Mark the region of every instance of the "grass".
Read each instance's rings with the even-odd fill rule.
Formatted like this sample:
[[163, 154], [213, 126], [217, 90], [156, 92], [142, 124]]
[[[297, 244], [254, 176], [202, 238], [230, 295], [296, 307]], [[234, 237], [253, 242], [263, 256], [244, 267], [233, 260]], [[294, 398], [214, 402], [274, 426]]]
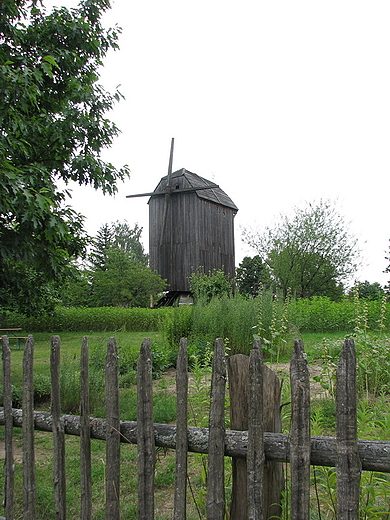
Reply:
[[[63, 367], [69, 367], [73, 373], [79, 369], [82, 340], [83, 336], [87, 336], [90, 354], [91, 364], [96, 364], [98, 368], [104, 368], [104, 360], [107, 344], [110, 337], [115, 337], [123, 362], [128, 362], [128, 367], [122, 367], [122, 372], [128, 373], [130, 369], [134, 370], [140, 347], [144, 338], [150, 338], [157, 351], [161, 350], [163, 342], [162, 335], [157, 332], [117, 332], [111, 333], [60, 333], [61, 347], [61, 362]], [[52, 333], [36, 333], [33, 335], [34, 341], [34, 372], [35, 384], [42, 388], [42, 398], [50, 383], [50, 354]], [[21, 387], [22, 381], [23, 349], [17, 349], [11, 344], [12, 374], [12, 383], [17, 388]]]

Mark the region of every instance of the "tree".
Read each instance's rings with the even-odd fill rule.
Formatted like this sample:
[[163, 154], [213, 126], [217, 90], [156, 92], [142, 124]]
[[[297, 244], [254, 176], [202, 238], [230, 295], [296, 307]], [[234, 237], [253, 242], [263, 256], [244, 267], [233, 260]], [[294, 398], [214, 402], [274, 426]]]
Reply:
[[[82, 0], [77, 9], [56, 8], [49, 14], [37, 0], [4, 0], [0, 6], [0, 128], [0, 307], [28, 305], [28, 299], [35, 286], [34, 277], [60, 285], [68, 276], [72, 258], [85, 253], [86, 239], [83, 227], [83, 217], [64, 203], [69, 191], [59, 188], [60, 181], [66, 184], [72, 181], [99, 189], [108, 194], [115, 194], [117, 181], [128, 177], [128, 167], [118, 169], [101, 159], [101, 151], [111, 145], [113, 139], [119, 132], [116, 126], [106, 118], [105, 114], [120, 97], [120, 93], [108, 94], [98, 83], [98, 70], [108, 50], [117, 47], [118, 28], [106, 30], [101, 27], [100, 17], [110, 6], [109, 0]], [[26, 273], [35, 273], [33, 278]]]
[[108, 249], [112, 246], [113, 238], [113, 234], [112, 227], [107, 223], [100, 227], [95, 238], [93, 239], [91, 252], [89, 256], [89, 260], [93, 268], [93, 269], [105, 271], [106, 269], [106, 253]]
[[236, 270], [236, 279], [239, 292], [241, 295], [254, 297], [258, 295], [262, 287], [265, 288], [269, 288], [271, 284], [271, 280], [269, 268], [263, 261], [259, 255], [252, 257], [244, 257], [238, 268]]
[[148, 255], [145, 254], [143, 246], [140, 240], [143, 229], [136, 224], [132, 229], [126, 221], [122, 222], [117, 221], [112, 224], [113, 241], [113, 245], [121, 249], [130, 255], [129, 256], [143, 265], [148, 265]]
[[142, 307], [147, 307], [150, 303], [150, 295], [155, 296], [166, 288], [166, 283], [157, 273], [150, 270], [151, 269], [141, 263], [124, 250], [118, 247], [111, 247], [106, 252], [106, 270], [97, 269], [91, 273], [92, 287], [91, 305], [96, 306]]
[[357, 241], [349, 231], [343, 218], [331, 202], [322, 200], [316, 204], [308, 203], [304, 209], [296, 208], [291, 217], [284, 214], [272, 229], [268, 227], [262, 232], [245, 231], [245, 241], [251, 245], [266, 264], [271, 268], [272, 277], [286, 296], [289, 287], [297, 297], [326, 296], [336, 299], [343, 295], [343, 282], [347, 279], [356, 271], [359, 252], [357, 246]]
[[356, 282], [354, 287], [349, 291], [349, 295], [352, 296], [354, 295], [356, 290], [360, 298], [372, 301], [381, 300], [385, 293], [385, 292], [381, 285], [377, 282], [371, 283], [367, 280], [363, 282]]
[[116, 221], [110, 225], [107, 223], [102, 225], [93, 241], [92, 250], [89, 258], [94, 270], [107, 270], [107, 251], [112, 248], [118, 248], [126, 252], [132, 258], [147, 267], [148, 263], [148, 255], [145, 254], [143, 246], [140, 240], [143, 228], [140, 228], [137, 223], [132, 229], [126, 221], [122, 222]]

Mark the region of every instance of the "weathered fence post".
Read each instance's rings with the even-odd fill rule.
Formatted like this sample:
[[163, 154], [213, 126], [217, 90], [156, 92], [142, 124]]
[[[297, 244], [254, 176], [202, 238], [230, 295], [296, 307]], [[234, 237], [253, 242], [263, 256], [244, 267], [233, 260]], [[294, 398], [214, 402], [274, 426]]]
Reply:
[[115, 338], [110, 338], [107, 347], [105, 363], [106, 421], [106, 503], [105, 512], [107, 520], [119, 520], [120, 516], [120, 428], [119, 405], [119, 370], [117, 348]]
[[293, 353], [290, 365], [291, 397], [292, 408], [290, 441], [291, 449], [290, 461], [291, 475], [291, 520], [309, 520], [310, 504], [310, 392], [309, 373], [304, 352], [302, 340], [295, 340]]
[[[53, 439], [53, 468], [54, 490], [55, 514], [57, 520], [66, 520], [66, 483], [65, 460], [65, 443], [64, 424], [61, 416], [60, 395], [60, 340], [59, 336], [52, 336], [51, 341], [51, 354], [50, 358], [51, 378], [51, 406]], [[26, 350], [28, 347], [29, 339], [26, 345]]]
[[346, 339], [342, 350], [337, 369], [336, 390], [336, 425], [337, 461], [336, 469], [337, 475], [338, 520], [354, 520], [359, 518], [359, 498], [361, 467], [361, 463], [358, 452], [357, 433], [357, 405], [356, 382], [356, 353], [353, 339]]
[[[248, 430], [249, 380], [249, 357], [242, 354], [238, 354], [228, 357], [227, 365], [228, 369], [230, 404], [230, 428], [233, 430]], [[232, 495], [230, 509], [230, 514], [231, 520], [247, 519], [247, 506], [248, 502], [247, 493], [247, 464], [245, 459], [237, 457], [232, 457]]]
[[176, 444], [176, 461], [175, 484], [174, 509], [174, 520], [186, 520], [186, 495], [187, 473], [187, 460], [188, 442], [187, 438], [188, 416], [188, 362], [187, 339], [183, 337], [180, 341], [179, 351], [177, 361], [176, 382], [177, 404]]
[[[249, 357], [241, 354], [228, 357], [230, 404], [230, 427], [234, 430], [248, 430], [249, 418], [248, 406], [249, 400]], [[280, 409], [281, 399], [281, 382], [275, 373], [263, 364], [263, 384], [262, 388], [263, 396], [263, 432], [281, 432], [281, 413]], [[281, 463], [266, 461], [264, 467], [263, 504], [263, 510], [264, 518], [281, 515], [281, 499], [284, 486], [283, 468]], [[246, 520], [248, 499], [246, 481], [247, 483], [247, 465], [245, 460], [233, 457], [232, 461], [233, 467], [233, 479], [232, 500], [230, 512], [231, 520]]]
[[138, 520], [153, 520], [154, 516], [154, 480], [155, 458], [155, 448], [153, 418], [153, 408], [152, 369], [152, 357], [150, 339], [146, 338], [142, 342], [138, 364], [138, 386], [137, 430], [138, 468]]
[[89, 391], [89, 353], [87, 337], [83, 336], [82, 342], [80, 364], [81, 395], [80, 412], [80, 446], [81, 468], [81, 520], [90, 520], [92, 516], [92, 496], [91, 457], [90, 422]]
[[264, 445], [263, 408], [263, 366], [262, 351], [259, 339], [255, 339], [250, 355], [249, 368], [249, 380], [250, 384], [249, 391], [249, 413], [248, 436], [247, 469], [248, 474], [247, 481], [248, 503], [248, 520], [264, 520], [263, 498], [264, 478], [264, 466], [265, 462]]
[[223, 339], [218, 338], [215, 342], [212, 366], [211, 396], [210, 400], [209, 433], [208, 468], [207, 481], [207, 494], [206, 515], [208, 520], [223, 520], [225, 513], [224, 467], [225, 435], [224, 415], [225, 405], [226, 365], [224, 346]]
[[9, 341], [7, 336], [2, 336], [2, 350], [3, 372], [3, 403], [4, 411], [5, 433], [5, 442], [4, 489], [4, 502], [6, 518], [12, 519], [14, 508], [14, 463], [13, 448], [12, 444], [13, 440], [13, 425], [12, 402], [11, 360], [11, 354], [9, 346]]

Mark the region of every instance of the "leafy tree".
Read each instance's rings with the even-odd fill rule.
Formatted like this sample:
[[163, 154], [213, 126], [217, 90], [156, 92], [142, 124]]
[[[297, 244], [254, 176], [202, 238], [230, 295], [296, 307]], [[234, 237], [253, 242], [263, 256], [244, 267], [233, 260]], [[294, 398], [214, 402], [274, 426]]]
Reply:
[[92, 297], [92, 287], [91, 272], [87, 269], [78, 267], [80, 268], [75, 268], [74, 274], [71, 278], [67, 279], [63, 286], [61, 288], [61, 304], [68, 307], [86, 307], [93, 306]]
[[140, 228], [137, 223], [132, 229], [126, 221], [122, 222], [116, 221], [110, 225], [107, 223], [101, 226], [97, 233], [96, 238], [93, 240], [92, 251], [90, 255], [90, 262], [95, 270], [107, 270], [107, 251], [111, 248], [118, 248], [125, 252], [136, 261], [146, 266], [148, 263], [148, 255], [145, 254], [143, 246], [140, 240], [143, 228]]
[[259, 255], [252, 257], [245, 257], [239, 265], [239, 266], [236, 270], [236, 279], [238, 288], [241, 295], [254, 297], [259, 294], [261, 287], [266, 289], [270, 287], [271, 284], [271, 280], [269, 268], [263, 261]]
[[122, 222], [117, 221], [111, 224], [102, 225], [93, 241], [92, 251], [89, 257], [89, 266], [79, 270], [73, 280], [68, 283], [64, 291], [62, 301], [63, 305], [112, 306], [130, 307], [137, 306], [144, 307], [150, 305], [150, 295], [155, 296], [166, 288], [166, 282], [155, 272], [151, 271], [148, 265], [148, 257], [144, 252], [143, 246], [140, 240], [142, 229], [136, 224], [132, 229], [126, 221]]
[[129, 256], [143, 265], [148, 265], [148, 255], [145, 254], [143, 246], [140, 240], [143, 229], [136, 224], [132, 229], [126, 221], [122, 222], [117, 221], [112, 224], [113, 241], [113, 245], [121, 249], [130, 255]]
[[381, 285], [377, 282], [371, 283], [367, 280], [363, 282], [356, 282], [354, 288], [350, 290], [349, 295], [352, 296], [355, 294], [356, 288], [358, 294], [360, 298], [372, 301], [381, 300], [385, 292]]
[[77, 9], [56, 8], [48, 14], [42, 4], [34, 0], [4, 0], [0, 5], [0, 166], [0, 306], [7, 309], [11, 306], [28, 307], [28, 300], [36, 287], [36, 279], [42, 279], [47, 283], [60, 284], [70, 275], [72, 258], [84, 253], [87, 244], [83, 229], [83, 217], [64, 203], [69, 191], [61, 188], [61, 182], [66, 185], [71, 181], [101, 189], [104, 193], [113, 194], [116, 190], [116, 182], [128, 176], [128, 167], [118, 169], [101, 159], [101, 151], [110, 145], [119, 131], [104, 115], [120, 97], [119, 92], [109, 95], [98, 83], [98, 70], [108, 50], [117, 47], [118, 28], [106, 30], [101, 27], [100, 17], [110, 6], [109, 0], [82, 0]]
[[150, 295], [155, 296], [166, 288], [166, 282], [155, 272], [135, 259], [126, 251], [118, 247], [110, 247], [106, 252], [106, 270], [96, 269], [92, 274], [92, 288], [91, 305], [96, 306], [144, 307], [147, 307], [150, 303]]
[[195, 300], [197, 301], [201, 300], [208, 302], [214, 297], [229, 297], [232, 295], [233, 285], [233, 281], [228, 278], [222, 269], [214, 269], [208, 273], [206, 273], [200, 269], [195, 273], [190, 276], [190, 288]]
[[268, 227], [262, 232], [245, 232], [245, 241], [254, 248], [265, 263], [270, 267], [272, 276], [285, 295], [290, 288], [297, 297], [328, 296], [334, 299], [340, 298], [343, 293], [343, 282], [355, 272], [357, 267], [356, 260], [358, 256], [357, 241], [349, 232], [343, 218], [336, 210], [331, 201], [321, 201], [316, 204], [308, 203], [304, 209], [296, 208], [292, 216], [283, 215], [273, 228]]

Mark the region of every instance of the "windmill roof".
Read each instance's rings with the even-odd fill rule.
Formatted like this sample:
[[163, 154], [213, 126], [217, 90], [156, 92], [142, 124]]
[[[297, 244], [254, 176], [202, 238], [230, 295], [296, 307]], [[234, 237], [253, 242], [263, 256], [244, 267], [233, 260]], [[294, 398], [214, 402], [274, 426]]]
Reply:
[[[183, 168], [172, 173], [172, 179], [177, 181], [180, 180], [180, 184], [176, 187], [185, 188], [193, 188], [198, 197], [227, 207], [232, 209], [238, 211], [237, 207], [228, 195], [219, 187], [215, 187], [215, 183], [204, 178]], [[154, 192], [167, 189], [168, 176], [164, 176], [160, 181]], [[204, 189], [197, 191], [196, 188], [203, 188], [210, 185], [210, 188]]]

